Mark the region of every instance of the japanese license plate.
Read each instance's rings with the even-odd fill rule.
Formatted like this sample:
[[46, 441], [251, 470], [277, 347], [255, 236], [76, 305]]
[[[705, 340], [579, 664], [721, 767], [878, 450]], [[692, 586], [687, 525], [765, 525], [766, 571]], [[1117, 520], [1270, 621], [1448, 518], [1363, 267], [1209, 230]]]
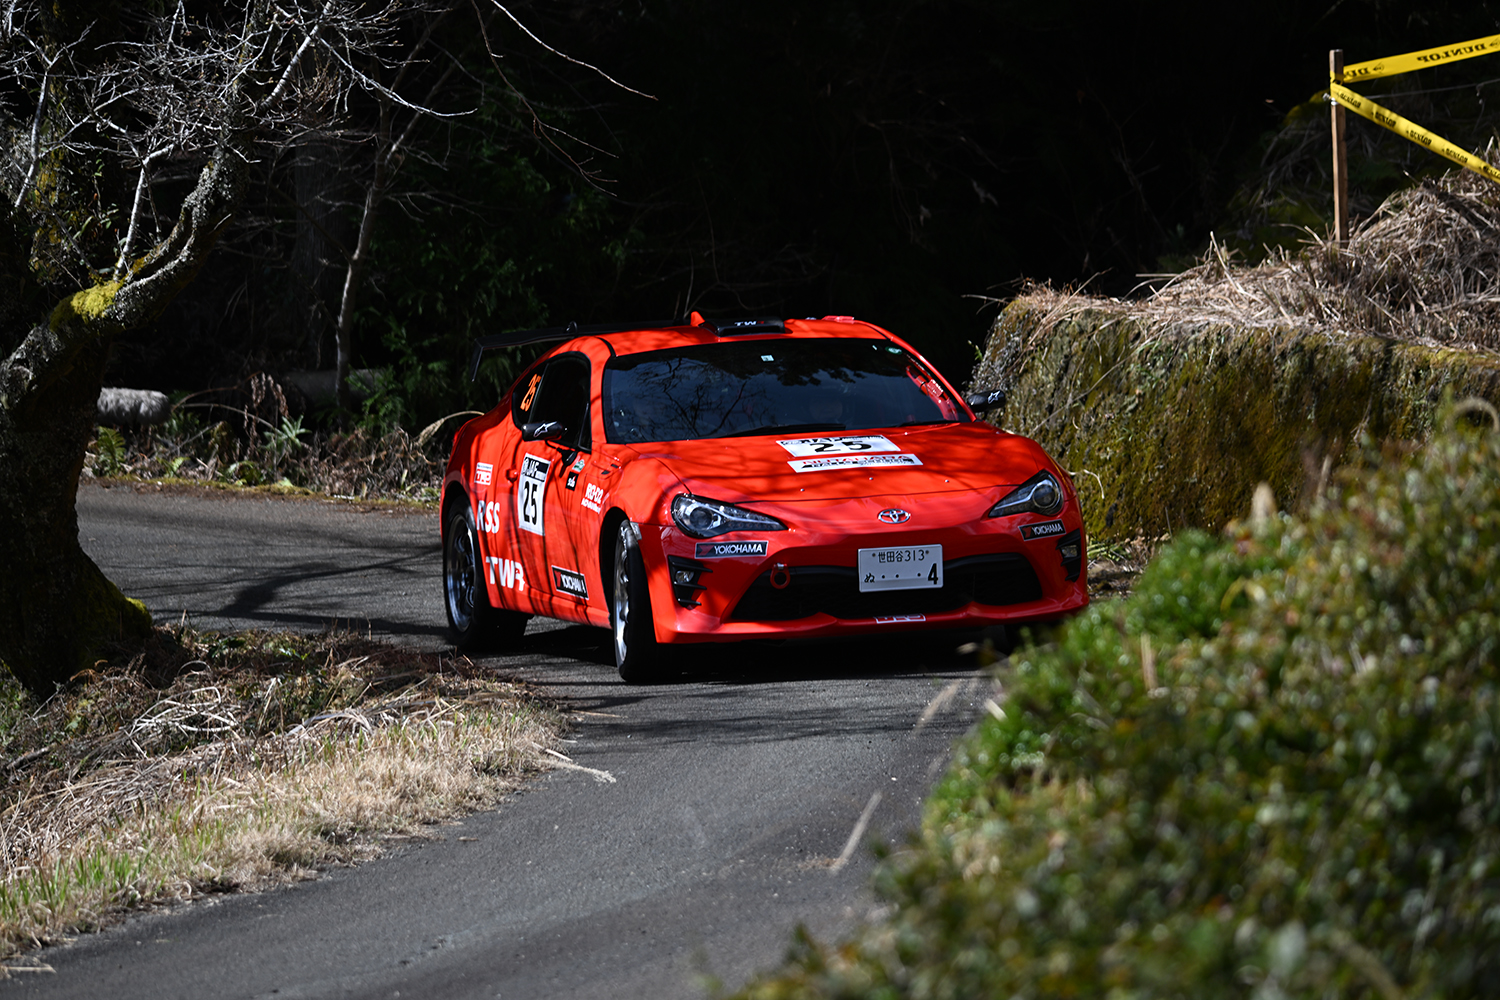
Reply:
[[904, 589], [942, 588], [943, 584], [942, 545], [905, 545], [858, 549], [857, 565], [860, 592]]

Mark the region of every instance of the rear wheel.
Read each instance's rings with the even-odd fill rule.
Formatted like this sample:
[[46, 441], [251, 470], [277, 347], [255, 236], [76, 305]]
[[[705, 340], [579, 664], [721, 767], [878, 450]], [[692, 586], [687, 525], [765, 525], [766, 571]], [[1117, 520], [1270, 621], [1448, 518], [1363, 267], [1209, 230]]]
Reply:
[[459, 650], [472, 651], [493, 646], [501, 647], [515, 643], [523, 634], [529, 615], [505, 609], [497, 609], [490, 604], [482, 576], [483, 571], [477, 535], [472, 513], [466, 505], [457, 505], [450, 514], [445, 534], [444, 555], [444, 601], [452, 640]]
[[635, 529], [629, 521], [621, 522], [615, 545], [613, 564], [613, 586], [611, 602], [611, 628], [616, 665], [621, 678], [628, 683], [647, 683], [661, 679], [661, 651], [656, 641], [645, 573]]

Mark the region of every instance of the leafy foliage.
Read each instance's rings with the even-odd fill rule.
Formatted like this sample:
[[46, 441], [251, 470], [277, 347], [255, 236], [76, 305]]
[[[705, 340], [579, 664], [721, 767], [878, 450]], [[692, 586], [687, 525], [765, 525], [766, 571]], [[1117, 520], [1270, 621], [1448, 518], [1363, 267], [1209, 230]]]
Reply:
[[880, 889], [896, 915], [836, 950], [802, 937], [789, 972], [748, 989], [750, 997], [1203, 996], [1495, 996], [1500, 988], [1500, 461], [1500, 432], [1477, 437], [1460, 422], [1418, 453], [1388, 456], [1351, 474], [1304, 518], [1234, 526], [1221, 538], [1185, 535], [1162, 552], [1125, 603], [1095, 605], [1062, 632], [1056, 645], [1016, 652], [1001, 675], [1007, 689], [1003, 706], [964, 743], [948, 776], [930, 801], [920, 842], [882, 868]]
[[575, 177], [560, 176], [500, 141], [499, 110], [489, 106], [479, 128], [456, 136], [455, 162], [423, 179], [434, 188], [447, 188], [447, 203], [391, 218], [374, 250], [382, 265], [377, 281], [379, 296], [363, 314], [364, 328], [378, 332], [379, 346], [366, 347], [365, 358], [385, 370], [365, 408], [365, 426], [382, 434], [396, 426], [419, 427], [459, 409], [487, 410], [502, 396], [533, 352], [517, 351], [487, 358], [476, 381], [470, 382], [467, 365], [475, 338], [497, 332], [589, 319], [594, 299], [614, 285], [630, 234], [611, 222], [607, 198]]
[[124, 439], [118, 430], [112, 427], [99, 427], [95, 444], [95, 459], [93, 465], [93, 471], [96, 476], [108, 477], [121, 474], [125, 469], [126, 447]]

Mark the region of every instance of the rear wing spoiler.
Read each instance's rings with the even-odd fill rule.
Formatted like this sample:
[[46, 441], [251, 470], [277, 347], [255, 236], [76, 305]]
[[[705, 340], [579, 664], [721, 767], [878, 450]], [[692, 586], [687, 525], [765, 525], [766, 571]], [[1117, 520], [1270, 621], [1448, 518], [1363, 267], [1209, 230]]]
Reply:
[[487, 352], [539, 343], [566, 340], [585, 335], [616, 333], [634, 330], [645, 330], [684, 325], [684, 320], [582, 325], [572, 321], [565, 326], [512, 331], [476, 338], [470, 361], [470, 381], [476, 381], [483, 357]]

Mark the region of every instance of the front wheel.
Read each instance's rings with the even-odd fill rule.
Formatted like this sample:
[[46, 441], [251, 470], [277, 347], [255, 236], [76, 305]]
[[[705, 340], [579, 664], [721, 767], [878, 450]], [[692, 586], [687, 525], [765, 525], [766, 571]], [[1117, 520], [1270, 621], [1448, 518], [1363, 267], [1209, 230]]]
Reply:
[[444, 603], [453, 644], [462, 651], [475, 651], [492, 645], [504, 647], [519, 640], [530, 616], [516, 611], [495, 608], [490, 604], [482, 576], [483, 570], [477, 534], [472, 513], [466, 505], [458, 505], [449, 514], [444, 547]]
[[613, 565], [613, 587], [611, 603], [611, 628], [616, 665], [620, 676], [627, 683], [647, 683], [660, 679], [661, 653], [655, 635], [645, 572], [635, 528], [629, 521], [621, 522], [615, 545]]

